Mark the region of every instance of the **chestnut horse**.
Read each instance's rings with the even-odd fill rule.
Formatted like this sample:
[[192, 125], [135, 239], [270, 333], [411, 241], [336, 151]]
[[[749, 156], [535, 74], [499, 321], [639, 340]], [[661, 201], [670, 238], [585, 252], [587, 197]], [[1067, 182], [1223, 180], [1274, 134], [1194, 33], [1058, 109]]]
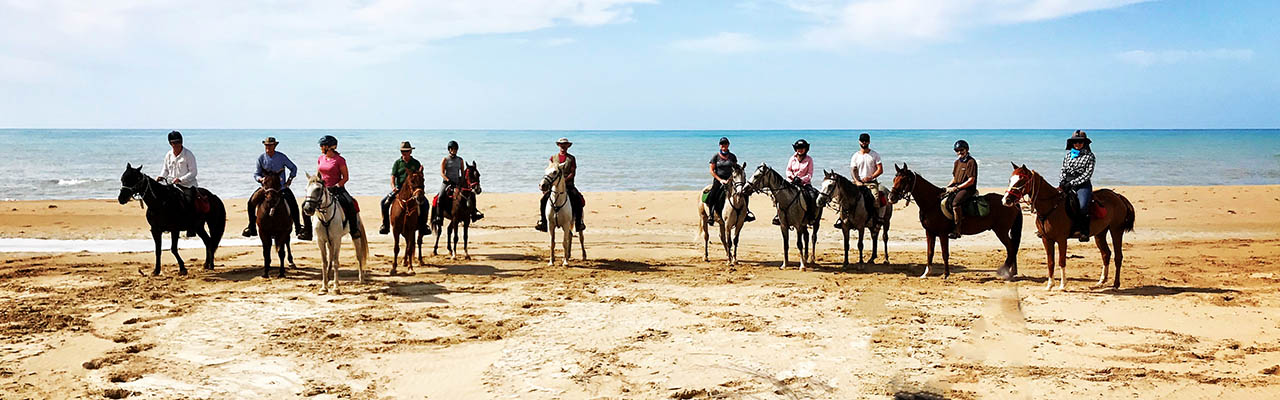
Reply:
[[[446, 233], [446, 246], [451, 260], [456, 259], [457, 247], [459, 236], [459, 224], [462, 224], [461, 235], [465, 260], [470, 260], [468, 245], [469, 226], [475, 213], [477, 205], [477, 196], [482, 190], [480, 184], [480, 175], [476, 163], [472, 162], [465, 166], [461, 172], [461, 183], [452, 187], [448, 208], [444, 208], [446, 199], [438, 199], [434, 211], [443, 217], [440, 224], [436, 224], [436, 219], [433, 217], [432, 228], [435, 234], [435, 244], [433, 248], [433, 255], [438, 255], [438, 246], [441, 234]], [[447, 233], [443, 226], [443, 218], [449, 218]]]
[[285, 263], [286, 257], [291, 268], [297, 268], [293, 260], [290, 242], [290, 237], [293, 227], [293, 219], [287, 204], [287, 200], [280, 190], [280, 182], [285, 171], [282, 169], [276, 172], [267, 173], [261, 182], [262, 186], [263, 200], [256, 206], [255, 215], [263, 251], [264, 259], [263, 278], [268, 277], [271, 264], [271, 249], [274, 242], [280, 263], [278, 277], [283, 278], [285, 274]]
[[415, 246], [415, 240], [419, 239], [420, 218], [426, 218], [422, 214], [422, 206], [425, 202], [423, 169], [409, 170], [390, 207], [389, 214], [393, 240], [393, 266], [390, 273], [396, 275], [399, 261], [400, 245], [400, 238], [405, 238], [404, 264], [408, 267], [410, 272], [414, 271], [413, 258], [416, 250], [418, 266], [422, 266], [422, 256], [420, 248]]
[[[944, 279], [949, 276], [949, 235], [955, 223], [945, 216], [942, 209], [935, 203], [944, 195], [944, 190], [932, 184], [916, 173], [910, 170], [905, 163], [900, 169], [895, 163], [896, 174], [890, 196], [891, 203], [906, 198], [909, 203], [913, 198], [917, 200], [921, 222], [927, 237], [927, 261], [922, 278], [929, 275], [933, 260], [935, 238], [940, 240], [944, 267]], [[1002, 205], [1000, 194], [990, 193], [982, 196], [989, 202], [990, 212], [987, 216], [966, 216], [960, 229], [963, 235], [973, 235], [989, 230], [993, 231], [1006, 249], [1007, 255], [1003, 264], [997, 271], [997, 275], [1006, 280], [1012, 280], [1017, 274], [1017, 255], [1020, 242], [1022, 226], [1022, 216], [1020, 208]]]
[[[1047, 182], [1040, 174], [1023, 166], [1014, 165], [1009, 187], [1003, 200], [1005, 205], [1016, 205], [1025, 198], [1036, 218], [1036, 226], [1046, 251], [1048, 271], [1046, 290], [1051, 289], [1054, 281], [1054, 249], [1058, 249], [1058, 265], [1062, 272], [1058, 287], [1059, 291], [1065, 288], [1067, 243], [1072, 225], [1067, 210], [1069, 200], [1065, 193]], [[1092, 215], [1088, 233], [1094, 237], [1102, 259], [1102, 271], [1097, 286], [1105, 286], [1108, 277], [1111, 252], [1106, 241], [1106, 235], [1109, 231], [1115, 247], [1114, 259], [1116, 272], [1112, 288], [1118, 288], [1120, 284], [1120, 274], [1123, 257], [1123, 233], [1133, 231], [1136, 214], [1133, 205], [1123, 196], [1109, 189], [1093, 190], [1093, 199], [1105, 210], [1105, 215]]]

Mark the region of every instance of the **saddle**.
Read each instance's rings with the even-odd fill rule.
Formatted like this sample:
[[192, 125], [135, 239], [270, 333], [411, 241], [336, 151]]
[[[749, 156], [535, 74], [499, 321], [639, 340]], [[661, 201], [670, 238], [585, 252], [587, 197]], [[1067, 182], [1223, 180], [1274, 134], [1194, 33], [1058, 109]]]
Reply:
[[[966, 200], [961, 206], [962, 211], [966, 217], [984, 217], [990, 214], [990, 205], [984, 196], [976, 195]], [[954, 196], [947, 196], [941, 200], [940, 207], [944, 215], [949, 219], [954, 220], [955, 218], [950, 203]]]
[[[1090, 198], [1089, 213], [1090, 220], [1104, 219], [1108, 214], [1108, 210], [1094, 198]], [[1074, 218], [1078, 217], [1077, 207], [1076, 202], [1079, 201], [1070, 195], [1068, 199], [1069, 205], [1067, 211], [1070, 217]]]
[[211, 208], [208, 198], [208, 196], [198, 189], [194, 189], [196, 194], [194, 199], [194, 203], [195, 209], [198, 214], [205, 214], [209, 212]]

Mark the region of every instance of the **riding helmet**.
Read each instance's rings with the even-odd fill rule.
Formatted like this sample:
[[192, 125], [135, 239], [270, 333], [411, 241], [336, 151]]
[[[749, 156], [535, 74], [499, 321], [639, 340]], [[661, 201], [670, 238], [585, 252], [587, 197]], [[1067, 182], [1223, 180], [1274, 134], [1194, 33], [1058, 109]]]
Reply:
[[869, 143], [870, 141], [870, 136], [868, 133], [864, 132], [859, 135], [858, 141], [859, 139], [859, 142], [865, 142]]
[[969, 144], [964, 140], [957, 140], [953, 146], [953, 150], [958, 152], [962, 149], [967, 150], [969, 149]]
[[175, 142], [180, 143], [182, 143], [183, 139], [181, 134], [180, 132], [175, 130], [168, 133], [168, 141], [171, 143]]
[[458, 142], [454, 141], [450, 140], [447, 145], [447, 149], [457, 149], [460, 147], [459, 146]]
[[804, 139], [800, 139], [793, 143], [793, 149], [797, 149], [797, 150], [802, 148], [806, 150], [809, 150], [810, 146], [808, 142]]
[[719, 140], [719, 144], [722, 145], [726, 145], [730, 144], [730, 142], [728, 138], [726, 137], [721, 137]]
[[319, 145], [324, 146], [335, 146], [339, 143], [336, 138], [330, 135], [324, 135], [319, 141]]

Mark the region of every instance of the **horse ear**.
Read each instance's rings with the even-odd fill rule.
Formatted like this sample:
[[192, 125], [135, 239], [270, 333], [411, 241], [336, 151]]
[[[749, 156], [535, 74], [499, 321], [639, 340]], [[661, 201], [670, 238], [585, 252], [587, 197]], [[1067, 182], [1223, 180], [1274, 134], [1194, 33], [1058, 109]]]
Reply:
[[1018, 166], [1015, 162], [1014, 164], [1011, 160], [1011, 164], [1014, 170], [1018, 169]]
[[1024, 164], [1020, 167], [1023, 169], [1027, 169], [1025, 164]]
[[902, 169], [904, 171], [908, 170], [909, 168], [907, 164], [907, 163], [904, 162]]
[[132, 169], [131, 163], [127, 162], [126, 166], [126, 170], [128, 170]]

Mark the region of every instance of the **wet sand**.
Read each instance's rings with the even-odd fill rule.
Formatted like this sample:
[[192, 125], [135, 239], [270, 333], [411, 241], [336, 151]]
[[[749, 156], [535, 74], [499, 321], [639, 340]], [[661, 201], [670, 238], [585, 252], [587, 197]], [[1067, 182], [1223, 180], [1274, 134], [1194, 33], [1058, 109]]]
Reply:
[[[993, 277], [1003, 253], [992, 233], [952, 242], [952, 277], [918, 278], [926, 258], [915, 206], [898, 205], [890, 234], [890, 262], [841, 271], [838, 234], [827, 221], [821, 232], [815, 271], [779, 270], [781, 241], [767, 197], [754, 196], [751, 204], [759, 219], [744, 230], [740, 266], [725, 267], [723, 250], [713, 237], [710, 262], [702, 262], [702, 245], [696, 236], [695, 192], [588, 192], [587, 262], [575, 259], [569, 268], [546, 266], [549, 236], [533, 230], [537, 198], [531, 194], [483, 194], [480, 201], [487, 218], [472, 226], [470, 261], [429, 255], [413, 275], [390, 276], [391, 239], [377, 234], [371, 245], [370, 280], [356, 284], [350, 243], [343, 248], [343, 295], [318, 295], [319, 257], [314, 242], [295, 242], [297, 268], [285, 278], [261, 278], [261, 248], [245, 246], [219, 249], [215, 271], [201, 271], [202, 250], [182, 249], [192, 274], [180, 278], [172, 255], [164, 253], [162, 277], [142, 276], [155, 262], [151, 252], [0, 253], [0, 398], [126, 397], [295, 398], [882, 398], [900, 392], [935, 393], [951, 398], [1267, 398], [1280, 392], [1280, 206], [1280, 186], [1118, 187], [1137, 207], [1137, 230], [1127, 235], [1121, 289], [1093, 288], [1102, 267], [1094, 244], [1071, 242], [1067, 291], [1045, 291], [1044, 252], [1028, 218], [1019, 256], [1020, 280], [1010, 283]], [[108, 200], [0, 202], [0, 237], [59, 239], [149, 239], [141, 207]], [[237, 238], [245, 223], [243, 199], [229, 200], [228, 238]], [[376, 198], [361, 198], [367, 228], [376, 229]]]

